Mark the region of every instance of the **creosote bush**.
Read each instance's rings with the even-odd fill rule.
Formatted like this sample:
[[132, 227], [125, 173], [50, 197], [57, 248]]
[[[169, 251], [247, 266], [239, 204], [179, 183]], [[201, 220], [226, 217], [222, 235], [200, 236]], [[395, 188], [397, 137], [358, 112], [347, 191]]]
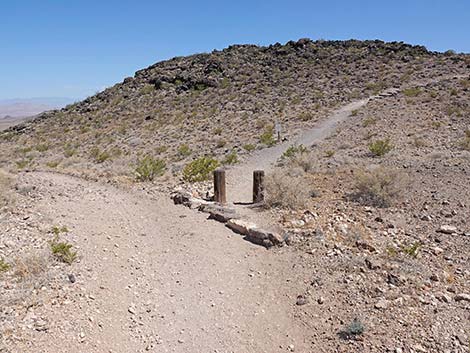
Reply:
[[10, 268], [11, 267], [10, 264], [7, 263], [4, 259], [0, 258], [0, 273], [8, 271]]
[[266, 193], [265, 203], [267, 207], [290, 209], [300, 209], [306, 207], [312, 193], [311, 186], [305, 174], [295, 176], [286, 169], [277, 169], [266, 176], [266, 188], [265, 195]]
[[183, 179], [188, 182], [196, 182], [208, 180], [211, 176], [212, 172], [218, 167], [220, 163], [216, 159], [209, 157], [201, 157], [186, 165], [183, 170]]
[[260, 138], [260, 142], [265, 145], [269, 147], [275, 145], [276, 141], [274, 135], [274, 127], [271, 125], [270, 125], [266, 127], [264, 132], [261, 134]]
[[245, 144], [244, 146], [243, 144], [243, 150], [244, 148], [247, 152], [251, 152], [256, 149], [256, 146], [253, 144]]
[[232, 165], [238, 163], [238, 157], [236, 151], [232, 151], [232, 152], [226, 155], [222, 162], [222, 164], [227, 165]]
[[137, 181], [153, 181], [157, 177], [162, 176], [165, 172], [166, 168], [166, 164], [164, 160], [156, 158], [150, 156], [146, 156], [139, 160], [135, 169], [135, 173]]
[[282, 154], [281, 159], [289, 159], [297, 156], [298, 155], [302, 154], [307, 152], [307, 148], [303, 145], [302, 144], [298, 145], [293, 145], [291, 146]]
[[77, 256], [76, 252], [72, 250], [73, 245], [69, 243], [60, 241], [58, 237], [54, 237], [56, 238], [50, 243], [50, 248], [53, 255], [56, 259], [65, 263], [70, 264], [74, 262]]
[[405, 187], [405, 178], [402, 173], [396, 170], [392, 170], [382, 167], [378, 167], [371, 170], [357, 170], [355, 173], [355, 191], [350, 195], [350, 199], [365, 205], [380, 207], [389, 207], [399, 196], [403, 191]]
[[389, 138], [386, 139], [373, 141], [368, 146], [370, 152], [375, 156], [380, 157], [391, 151], [393, 149], [393, 145], [391, 143]]

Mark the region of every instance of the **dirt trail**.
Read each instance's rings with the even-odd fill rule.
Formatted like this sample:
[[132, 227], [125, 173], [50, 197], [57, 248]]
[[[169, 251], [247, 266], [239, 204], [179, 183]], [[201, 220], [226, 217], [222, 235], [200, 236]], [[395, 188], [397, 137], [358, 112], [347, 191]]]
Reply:
[[[352, 102], [338, 109], [325, 119], [319, 122], [313, 127], [304, 131], [301, 135], [290, 141], [287, 141], [269, 148], [263, 149], [255, 152], [246, 160], [242, 163], [231, 168], [227, 174], [227, 197], [229, 202], [234, 202], [249, 203], [252, 199], [252, 174], [254, 170], [264, 170], [267, 172], [272, 169], [279, 158], [290, 146], [297, 145], [303, 145], [307, 147], [320, 142], [332, 134], [340, 123], [351, 117], [352, 112], [366, 105], [369, 101], [397, 94], [402, 88], [389, 88], [380, 93], [361, 100]], [[460, 79], [466, 77], [466, 75], [447, 75], [432, 79], [424, 79], [411, 82], [405, 87], [421, 87], [429, 84], [449, 79]]]
[[[67, 299], [59, 298], [53, 303], [46, 303], [46, 319], [50, 324], [46, 334], [40, 332], [18, 352], [166, 352], [285, 352], [295, 347], [295, 352], [308, 352], [309, 343], [304, 341], [309, 335], [295, 317], [295, 301], [303, 286], [298, 268], [294, 270], [297, 255], [287, 247], [269, 251], [245, 241], [219, 223], [207, 220], [206, 216], [186, 208], [173, 205], [166, 195], [150, 196], [142, 191], [128, 191], [59, 174], [34, 172], [23, 176], [26, 183], [37, 185], [41, 196], [37, 211], [44, 213], [55, 223], [67, 226], [71, 231], [69, 239], [78, 249], [81, 261], [70, 268], [77, 278], [77, 283], [64, 285], [76, 286]], [[353, 110], [359, 108], [376, 96], [349, 104], [296, 139], [256, 153], [244, 163], [230, 170], [228, 174], [228, 194], [230, 201], [249, 201], [251, 196], [251, 178], [253, 169], [269, 170], [286, 149], [294, 143], [308, 146], [328, 136], [340, 122], [348, 118]]]
[[227, 196], [231, 202], [250, 202], [252, 197], [252, 172], [257, 169], [268, 171], [272, 168], [278, 159], [290, 146], [299, 145], [309, 146], [314, 143], [319, 142], [331, 134], [339, 123], [351, 115], [352, 111], [365, 105], [371, 98], [353, 102], [343, 107], [321, 122], [311, 129], [307, 130], [298, 137], [292, 141], [288, 141], [270, 148], [257, 151], [246, 161], [242, 164], [238, 165], [231, 169], [227, 177]]
[[[128, 192], [112, 187], [57, 174], [45, 173], [30, 173], [25, 176], [27, 182], [39, 186], [42, 198], [38, 206], [50, 219], [67, 226], [71, 231], [70, 241], [78, 247], [81, 263], [73, 265], [70, 271], [76, 271], [77, 283], [68, 285], [80, 287], [79, 295], [72, 297], [69, 303], [51, 306], [47, 312], [47, 321], [51, 323], [47, 335], [38, 333], [33, 342], [35, 352], [233, 352], [267, 352], [286, 351], [289, 345], [294, 345], [299, 352], [304, 351], [304, 333], [293, 318], [297, 288], [288, 281], [293, 259], [287, 248], [273, 252], [251, 244], [225, 228], [222, 224], [208, 220], [202, 215], [183, 207], [174, 206], [165, 196], [151, 197], [142, 192]], [[33, 351], [33, 345], [19, 349], [26, 352]]]

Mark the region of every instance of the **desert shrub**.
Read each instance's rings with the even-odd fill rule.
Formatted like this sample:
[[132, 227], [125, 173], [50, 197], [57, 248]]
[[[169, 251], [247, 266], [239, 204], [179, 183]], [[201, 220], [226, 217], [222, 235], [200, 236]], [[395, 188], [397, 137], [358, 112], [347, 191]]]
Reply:
[[64, 156], [68, 158], [74, 156], [76, 153], [76, 149], [75, 149], [71, 147], [67, 146], [64, 150]]
[[336, 151], [330, 150], [326, 150], [325, 153], [325, 157], [330, 158], [334, 156], [335, 152]]
[[60, 163], [60, 161], [50, 161], [46, 163], [46, 166], [50, 168], [57, 168], [57, 167]]
[[102, 163], [111, 158], [111, 155], [106, 151], [102, 151], [97, 147], [95, 147], [91, 149], [90, 154], [96, 163]]
[[418, 254], [419, 250], [421, 246], [421, 244], [419, 241], [411, 244], [409, 244], [402, 246], [402, 252], [411, 257], [416, 258]]
[[382, 81], [378, 81], [380, 82], [373, 82], [369, 83], [366, 85], [366, 89], [370, 90], [375, 94], [377, 94], [383, 90], [387, 87], [386, 83]]
[[355, 191], [348, 197], [352, 200], [365, 205], [380, 207], [389, 207], [399, 196], [403, 191], [405, 187], [405, 178], [399, 171], [387, 169], [383, 167], [379, 167], [369, 170], [358, 170], [354, 173], [355, 177]]
[[168, 147], [164, 145], [160, 146], [159, 146], [155, 148], [155, 152], [156, 154], [160, 154], [165, 153], [168, 149]]
[[306, 173], [310, 173], [314, 171], [314, 169], [318, 167], [317, 161], [316, 159], [312, 157], [312, 154], [308, 152], [303, 152], [305, 153], [301, 153], [297, 154], [293, 157], [288, 160], [288, 167], [294, 169], [299, 169]]
[[243, 144], [243, 149], [244, 149], [249, 152], [251, 152], [256, 149], [256, 146], [253, 144], [245, 144], [244, 146]]
[[39, 144], [35, 147], [38, 152], [44, 152], [48, 150], [49, 149], [49, 145], [44, 143], [43, 144]]
[[391, 151], [393, 149], [393, 145], [391, 143], [389, 138], [386, 139], [373, 141], [374, 142], [369, 143], [368, 147], [370, 152], [375, 156], [380, 157]]
[[183, 180], [190, 182], [194, 182], [203, 181], [209, 179], [213, 171], [219, 166], [219, 162], [215, 159], [210, 157], [201, 157], [186, 165], [183, 170]]
[[4, 259], [0, 258], [0, 273], [8, 271], [11, 267], [11, 265], [7, 263]]
[[12, 202], [13, 201], [12, 190], [12, 180], [10, 176], [1, 170], [0, 171], [0, 207], [2, 207], [6, 206]]
[[155, 91], [156, 87], [155, 85], [147, 84], [143, 86], [140, 91], [143, 95], [149, 94]]
[[357, 109], [355, 109], [351, 111], [351, 116], [357, 116], [359, 114], [359, 110]]
[[465, 150], [470, 151], [470, 129], [467, 129], [465, 132], [465, 136], [461, 142], [460, 143], [460, 147]]
[[299, 114], [299, 116], [300, 120], [305, 121], [309, 121], [314, 119], [315, 117], [315, 115], [311, 112], [303, 112]]
[[15, 162], [16, 165], [18, 169], [23, 169], [27, 167], [31, 162], [31, 159], [21, 159], [23, 160], [19, 160]]
[[49, 256], [44, 254], [36, 253], [29, 253], [18, 256], [14, 261], [13, 265], [14, 273], [15, 277], [16, 277], [23, 281], [31, 278], [36, 279], [43, 273], [47, 270], [50, 262]]
[[355, 337], [363, 334], [365, 330], [365, 327], [361, 321], [357, 318], [355, 318], [347, 327], [339, 332], [339, 336], [343, 339], [349, 340], [350, 339], [354, 339]]
[[303, 145], [302, 144], [298, 145], [295, 145], [289, 146], [287, 150], [282, 154], [281, 159], [288, 159], [292, 158], [296, 156], [307, 152], [307, 148]]
[[373, 125], [377, 122], [377, 119], [374, 117], [370, 117], [370, 116], [366, 118], [365, 118], [362, 123], [363, 127], [367, 127]]
[[136, 179], [140, 181], [153, 181], [157, 177], [162, 176], [165, 172], [166, 168], [166, 164], [164, 160], [156, 158], [150, 156], [146, 156], [139, 160], [135, 169]]
[[269, 147], [274, 145], [276, 142], [276, 140], [274, 136], [274, 127], [271, 125], [266, 127], [264, 132], [261, 134], [260, 138], [260, 142], [265, 145]]
[[188, 157], [192, 152], [190, 148], [187, 144], [183, 144], [178, 147], [178, 155], [183, 158]]
[[226, 165], [230, 165], [235, 164], [238, 162], [238, 157], [236, 151], [232, 151], [232, 152], [226, 155], [222, 162], [222, 164]]
[[67, 227], [65, 226], [53, 226], [51, 230], [51, 231], [55, 236], [59, 236], [61, 232], [62, 233], [68, 233], [69, 231]]
[[73, 251], [72, 250], [73, 245], [69, 243], [60, 241], [58, 237], [54, 237], [56, 238], [50, 243], [50, 248], [53, 255], [56, 259], [62, 262], [69, 264], [73, 263], [74, 262], [77, 256], [77, 252]]
[[289, 171], [285, 169], [277, 169], [270, 174], [268, 174], [266, 178], [265, 201], [266, 206], [271, 207], [275, 207], [287, 209], [300, 209], [306, 207], [311, 194], [311, 186], [305, 174], [299, 176], [295, 176], [289, 173]]
[[402, 93], [407, 97], [417, 97], [420, 93], [421, 95], [421, 89], [418, 87], [410, 87], [412, 88], [407, 88], [402, 90]]

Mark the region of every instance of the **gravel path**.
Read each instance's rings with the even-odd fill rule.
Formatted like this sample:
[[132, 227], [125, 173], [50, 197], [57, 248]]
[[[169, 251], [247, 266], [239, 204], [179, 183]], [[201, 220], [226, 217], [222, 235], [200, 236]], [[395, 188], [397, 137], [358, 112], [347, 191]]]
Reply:
[[[286, 351], [293, 344], [297, 351], [303, 352], [305, 334], [293, 318], [297, 289], [289, 282], [291, 265], [294, 260], [288, 250], [269, 251], [245, 241], [219, 223], [207, 220], [203, 215], [182, 207], [175, 206], [165, 197], [152, 198], [140, 191], [129, 192], [112, 187], [57, 174], [45, 173], [30, 173], [25, 176], [28, 183], [39, 186], [42, 198], [38, 206], [49, 217], [71, 229], [70, 240], [77, 248], [82, 262], [73, 266], [77, 282], [69, 285], [78, 287], [79, 295], [72, 296], [66, 301], [60, 300], [45, 313], [47, 322], [51, 323], [46, 334], [38, 332], [34, 340], [34, 351], [41, 352], [264, 352]], [[33, 346], [24, 346], [19, 351], [32, 351]]]

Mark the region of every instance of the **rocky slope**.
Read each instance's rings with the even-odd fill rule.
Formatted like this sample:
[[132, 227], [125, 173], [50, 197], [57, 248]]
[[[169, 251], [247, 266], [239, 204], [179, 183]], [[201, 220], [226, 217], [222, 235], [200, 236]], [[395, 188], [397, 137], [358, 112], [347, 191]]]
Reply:
[[79, 103], [69, 106], [62, 110], [43, 114], [33, 122], [16, 127], [1, 135], [2, 145], [0, 163], [18, 169], [56, 169], [88, 176], [125, 179], [133, 178], [135, 165], [139, 158], [148, 155], [164, 160], [168, 168], [167, 176], [179, 176], [182, 168], [187, 162], [200, 155], [212, 155], [222, 160], [232, 153], [243, 155], [255, 148], [261, 148], [274, 142], [271, 137], [273, 124], [281, 122], [284, 137], [289, 138], [326, 115], [334, 108], [349, 101], [364, 97], [388, 87], [401, 85], [418, 78], [429, 78], [465, 71], [469, 64], [469, 56], [428, 52], [424, 47], [376, 41], [312, 41], [304, 39], [299, 41], [262, 47], [251, 45], [235, 45], [221, 51], [173, 59], [158, 63], [138, 72], [131, 78]]

